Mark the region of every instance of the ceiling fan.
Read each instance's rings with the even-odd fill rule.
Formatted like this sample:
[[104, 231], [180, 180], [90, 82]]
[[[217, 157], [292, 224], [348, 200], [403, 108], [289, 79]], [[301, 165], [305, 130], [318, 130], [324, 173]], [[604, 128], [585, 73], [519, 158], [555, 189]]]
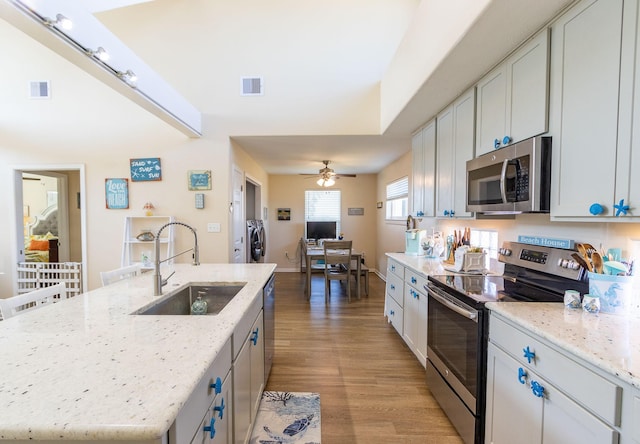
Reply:
[[330, 162], [329, 160], [323, 160], [324, 168], [319, 169], [319, 173], [317, 175], [313, 174], [304, 174], [302, 175], [314, 176], [312, 177], [318, 176], [317, 185], [324, 187], [329, 187], [335, 185], [335, 180], [341, 177], [356, 177], [356, 174], [339, 174], [335, 173], [333, 169], [328, 166]]

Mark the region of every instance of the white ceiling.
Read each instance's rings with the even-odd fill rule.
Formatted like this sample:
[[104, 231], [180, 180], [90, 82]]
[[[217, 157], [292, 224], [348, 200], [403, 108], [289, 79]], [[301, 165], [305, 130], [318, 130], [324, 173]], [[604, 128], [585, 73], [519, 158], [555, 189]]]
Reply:
[[[117, 6], [134, 4], [128, 7], [98, 13], [97, 17], [106, 27], [203, 114], [207, 130], [221, 133], [245, 150], [270, 174], [316, 173], [325, 158], [338, 173], [353, 174], [376, 173], [411, 149], [410, 135], [514, 49], [573, 0], [493, 0], [467, 34], [463, 35], [444, 61], [427, 79], [387, 128], [380, 129], [379, 84], [421, 0], [328, 0], [319, 5], [293, 0], [275, 0], [266, 5], [261, 0], [157, 0], [153, 1], [119, 0]], [[264, 98], [241, 98], [238, 93], [240, 76], [265, 75], [266, 91]], [[105, 9], [110, 2], [93, 0], [90, 6], [93, 11]]]

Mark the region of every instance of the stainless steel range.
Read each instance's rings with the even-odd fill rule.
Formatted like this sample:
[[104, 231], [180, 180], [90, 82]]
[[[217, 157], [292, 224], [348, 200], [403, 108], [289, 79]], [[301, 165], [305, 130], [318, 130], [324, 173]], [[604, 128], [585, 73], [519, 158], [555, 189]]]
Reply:
[[427, 379], [428, 387], [465, 442], [478, 444], [484, 442], [484, 431], [488, 329], [488, 313], [485, 302], [563, 302], [564, 290], [574, 289], [587, 293], [588, 286], [584, 278], [587, 273], [571, 257], [572, 250], [559, 249], [511, 242], [505, 242], [499, 252], [499, 260], [505, 264], [504, 276], [480, 275], [431, 275], [425, 288], [428, 292]]

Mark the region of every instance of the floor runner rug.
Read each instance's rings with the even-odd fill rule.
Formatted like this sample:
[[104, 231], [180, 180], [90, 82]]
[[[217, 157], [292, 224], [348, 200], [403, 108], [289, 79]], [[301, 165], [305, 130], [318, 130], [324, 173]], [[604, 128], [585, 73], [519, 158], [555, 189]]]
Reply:
[[321, 444], [321, 436], [320, 397], [318, 393], [286, 392], [265, 391], [262, 397], [256, 419], [250, 444]]

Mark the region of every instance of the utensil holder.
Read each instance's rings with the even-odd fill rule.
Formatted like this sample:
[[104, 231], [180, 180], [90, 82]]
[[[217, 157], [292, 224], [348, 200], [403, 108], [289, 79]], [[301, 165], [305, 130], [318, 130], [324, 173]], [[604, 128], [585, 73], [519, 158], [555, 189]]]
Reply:
[[619, 315], [627, 315], [631, 309], [631, 304], [633, 292], [633, 277], [629, 276], [617, 276], [588, 272], [589, 288], [589, 293], [599, 297], [600, 301], [600, 313], [609, 313]]

